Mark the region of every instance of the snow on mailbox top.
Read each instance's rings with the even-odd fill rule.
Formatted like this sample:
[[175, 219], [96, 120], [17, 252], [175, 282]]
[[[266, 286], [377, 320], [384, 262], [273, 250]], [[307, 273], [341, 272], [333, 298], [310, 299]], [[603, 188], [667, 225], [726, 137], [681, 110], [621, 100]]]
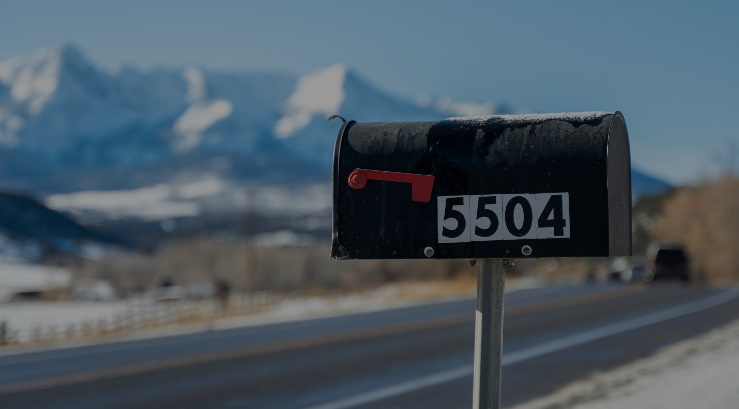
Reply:
[[600, 119], [605, 116], [613, 115], [613, 112], [597, 111], [591, 111], [589, 112], [548, 113], [523, 114], [513, 115], [493, 115], [481, 116], [459, 117], [453, 117], [447, 118], [448, 121], [459, 122], [463, 122], [469, 124], [479, 124], [497, 121], [513, 124], [514, 123], [535, 123], [553, 120], [572, 121], [586, 122], [591, 120]]

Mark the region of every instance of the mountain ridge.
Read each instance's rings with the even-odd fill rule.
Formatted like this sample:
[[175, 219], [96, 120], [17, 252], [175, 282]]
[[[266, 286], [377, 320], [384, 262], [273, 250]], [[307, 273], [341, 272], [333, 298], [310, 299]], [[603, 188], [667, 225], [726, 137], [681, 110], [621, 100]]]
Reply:
[[[124, 190], [181, 180], [215, 177], [230, 180], [261, 180], [272, 183], [301, 180], [324, 180], [329, 175], [336, 124], [323, 121], [327, 115], [336, 114], [365, 122], [384, 121], [437, 120], [450, 116], [510, 113], [507, 107], [428, 98], [414, 102], [386, 93], [367, 81], [357, 72], [344, 64], [336, 64], [299, 77], [277, 72], [263, 71], [242, 73], [215, 71], [193, 66], [139, 70], [129, 66], [112, 69], [101, 69], [72, 44], [42, 50], [28, 57], [15, 57], [0, 63], [0, 187], [29, 190], [42, 195], [87, 190]], [[658, 180], [635, 171], [635, 180], [645, 180], [645, 192], [661, 188]]]

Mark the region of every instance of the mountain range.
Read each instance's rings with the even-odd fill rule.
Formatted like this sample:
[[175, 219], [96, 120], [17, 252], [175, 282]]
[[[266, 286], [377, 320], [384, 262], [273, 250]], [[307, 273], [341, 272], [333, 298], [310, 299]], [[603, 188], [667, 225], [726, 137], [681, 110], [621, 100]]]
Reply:
[[[174, 69], [161, 68], [145, 70], [121, 66], [102, 69], [73, 45], [43, 49], [32, 55], [16, 57], [0, 62], [0, 188], [27, 191], [39, 196], [55, 195], [58, 203], [65, 203], [59, 195], [82, 191], [101, 191], [139, 189], [162, 184], [193, 183], [204, 180], [218, 180], [220, 184], [241, 181], [266, 185], [289, 185], [297, 182], [324, 183], [330, 180], [330, 164], [337, 124], [324, 121], [327, 115], [337, 114], [360, 121], [436, 120], [452, 116], [482, 115], [508, 113], [509, 109], [502, 105], [467, 103], [446, 99], [423, 98], [411, 101], [386, 92], [367, 81], [343, 64], [337, 64], [300, 77], [278, 72], [222, 72], [191, 66]], [[666, 183], [634, 170], [634, 191], [640, 194], [658, 191], [667, 187]]]
[[126, 242], [116, 237], [99, 232], [82, 225], [66, 215], [48, 208], [43, 204], [26, 196], [9, 193], [0, 193], [0, 259], [24, 259], [37, 261], [43, 259], [68, 254], [74, 254], [92, 258], [112, 247], [123, 248], [130, 247]]

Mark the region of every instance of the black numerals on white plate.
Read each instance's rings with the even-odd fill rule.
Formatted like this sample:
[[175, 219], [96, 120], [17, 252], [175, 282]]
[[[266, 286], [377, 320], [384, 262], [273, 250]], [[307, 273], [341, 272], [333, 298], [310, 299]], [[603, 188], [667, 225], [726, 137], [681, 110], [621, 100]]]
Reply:
[[438, 197], [438, 241], [442, 243], [528, 239], [570, 238], [569, 193], [540, 193], [538, 194], [503, 194], [446, 196]]

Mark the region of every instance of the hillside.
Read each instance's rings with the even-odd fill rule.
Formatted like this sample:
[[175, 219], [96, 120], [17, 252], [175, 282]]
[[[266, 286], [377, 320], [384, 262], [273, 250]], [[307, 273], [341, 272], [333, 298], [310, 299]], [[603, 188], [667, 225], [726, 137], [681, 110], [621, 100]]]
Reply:
[[[339, 63], [298, 78], [281, 72], [223, 72], [194, 67], [142, 70], [130, 67], [101, 68], [72, 45], [41, 50], [32, 55], [0, 61], [0, 188], [27, 191], [46, 198], [51, 207], [93, 217], [135, 217], [138, 210], [142, 219], [164, 219], [217, 213], [270, 212], [281, 209], [287, 214], [326, 211], [328, 203], [325, 186], [330, 182], [331, 157], [338, 124], [324, 121], [326, 115], [337, 114], [359, 121], [435, 120], [455, 116], [508, 113], [508, 107], [428, 98], [415, 102], [395, 96], [364, 80], [356, 71]], [[634, 194], [656, 193], [668, 184], [633, 170]], [[294, 201], [295, 191], [303, 199]]]
[[0, 256], [36, 260], [41, 260], [48, 256], [64, 254], [87, 257], [93, 256], [100, 251], [109, 246], [124, 246], [124, 242], [81, 225], [66, 215], [50, 209], [32, 198], [23, 195], [11, 193], [0, 193]]

